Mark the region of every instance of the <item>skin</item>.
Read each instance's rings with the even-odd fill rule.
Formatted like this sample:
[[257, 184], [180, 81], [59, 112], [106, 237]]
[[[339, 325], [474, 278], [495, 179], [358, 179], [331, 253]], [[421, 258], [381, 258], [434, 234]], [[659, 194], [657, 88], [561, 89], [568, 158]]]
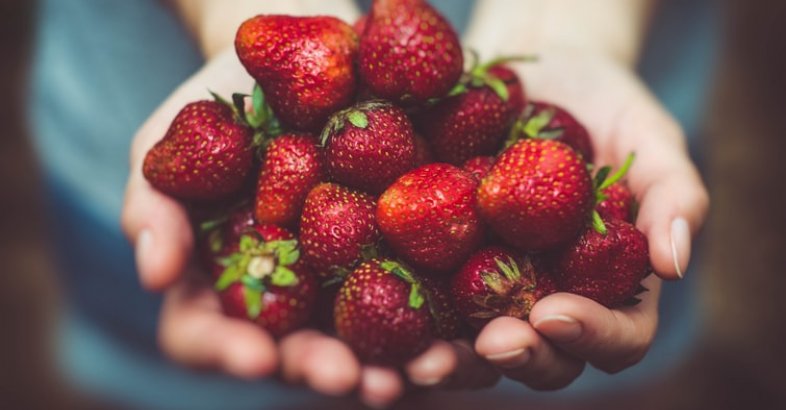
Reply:
[[[140, 174], [145, 152], [163, 135], [171, 120], [185, 103], [203, 98], [208, 88], [223, 95], [251, 89], [252, 83], [229, 47], [236, 27], [246, 17], [263, 12], [302, 14], [332, 14], [352, 23], [358, 14], [351, 1], [322, 2], [315, 0], [279, 2], [240, 1], [229, 10], [216, 0], [182, 1], [175, 2], [187, 25], [193, 30], [207, 57], [206, 65], [174, 91], [137, 132], [131, 150], [131, 168], [122, 220], [125, 232], [135, 247], [140, 280], [148, 290], [166, 293], [159, 326], [159, 344], [166, 355], [187, 366], [215, 369], [249, 380], [278, 372], [289, 382], [300, 383], [327, 395], [344, 395], [356, 389], [361, 401], [376, 407], [389, 405], [404, 393], [405, 378], [416, 385], [446, 388], [480, 388], [495, 384], [501, 374], [537, 389], [558, 389], [571, 383], [588, 363], [607, 372], [617, 372], [640, 361], [654, 337], [661, 279], [678, 279], [687, 266], [690, 254], [690, 237], [702, 226], [709, 200], [697, 172], [688, 158], [682, 130], [639, 81], [633, 69], [650, 6], [646, 0], [597, 0], [592, 3], [574, 0], [479, 1], [465, 44], [489, 56], [538, 52], [538, 64], [516, 65], [532, 97], [560, 104], [576, 115], [593, 135], [599, 163], [620, 165], [629, 151], [637, 152], [636, 163], [628, 175], [630, 186], [641, 205], [637, 226], [648, 236], [652, 261], [658, 275], [645, 280], [646, 291], [639, 306], [612, 311], [582, 297], [558, 292], [535, 304], [529, 323], [506, 317], [494, 319], [481, 332], [473, 346], [464, 341], [450, 342], [438, 341], [399, 372], [393, 369], [361, 365], [343, 342], [313, 330], [297, 331], [277, 342], [257, 326], [222, 315], [216, 296], [189, 264], [194, 241], [184, 210], [177, 202], [152, 188]], [[688, 223], [684, 234], [671, 235], [671, 223], [678, 216]]]

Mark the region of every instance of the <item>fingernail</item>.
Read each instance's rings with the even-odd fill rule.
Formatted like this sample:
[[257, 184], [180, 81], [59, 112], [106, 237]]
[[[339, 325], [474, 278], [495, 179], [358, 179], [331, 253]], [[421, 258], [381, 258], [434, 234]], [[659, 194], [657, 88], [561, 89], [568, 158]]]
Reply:
[[576, 319], [563, 315], [551, 315], [540, 320], [533, 325], [536, 329], [550, 339], [557, 342], [566, 343], [577, 340], [581, 336], [582, 330], [582, 326]]
[[673, 220], [671, 224], [670, 239], [670, 243], [675, 270], [680, 279], [683, 278], [689, 259], [691, 243], [690, 238], [690, 229], [687, 221], [683, 218], [680, 217]]
[[142, 277], [146, 276], [144, 267], [148, 264], [144, 261], [149, 261], [154, 244], [153, 243], [153, 235], [149, 229], [143, 229], [138, 236], [135, 247], [135, 258], [137, 269]]
[[505, 368], [514, 368], [524, 366], [529, 360], [531, 355], [529, 349], [525, 348], [515, 350], [486, 356], [486, 359], [494, 364], [494, 365]]
[[384, 397], [380, 397], [374, 393], [388, 388], [389, 380], [383, 371], [373, 368], [368, 368], [364, 370], [363, 379], [364, 389], [367, 393], [363, 395], [363, 402], [368, 406], [377, 409], [382, 409], [390, 407], [390, 400]]

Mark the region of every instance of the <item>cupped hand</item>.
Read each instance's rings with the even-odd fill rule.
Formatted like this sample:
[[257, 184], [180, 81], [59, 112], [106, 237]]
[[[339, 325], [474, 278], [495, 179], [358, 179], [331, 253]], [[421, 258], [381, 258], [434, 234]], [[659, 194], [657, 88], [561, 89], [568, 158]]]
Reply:
[[189, 102], [209, 98], [208, 89], [226, 97], [235, 92], [249, 92], [254, 82], [245, 72], [232, 51], [227, 50], [209, 61], [204, 67], [185, 82], [156, 110], [136, 134], [131, 147], [130, 170], [122, 218], [123, 228], [135, 248], [137, 265], [141, 282], [145, 288], [166, 293], [159, 324], [159, 343], [164, 353], [177, 362], [189, 366], [222, 371], [238, 377], [252, 379], [279, 373], [289, 383], [303, 383], [319, 392], [330, 395], [343, 395], [356, 390], [367, 404], [382, 405], [390, 403], [402, 394], [406, 384], [452, 388], [484, 387], [496, 383], [500, 374], [484, 360], [478, 357], [467, 342], [436, 342], [424, 353], [407, 364], [401, 372], [396, 369], [362, 365], [347, 345], [337, 339], [314, 330], [297, 331], [278, 341], [253, 323], [224, 316], [217, 297], [203, 273], [191, 263], [194, 239], [186, 212], [180, 203], [153, 188], [144, 178], [141, 171], [144, 155], [163, 135], [180, 108]]
[[497, 318], [484, 328], [475, 343], [477, 353], [497, 365], [505, 375], [537, 389], [556, 389], [566, 386], [580, 375], [586, 363], [611, 374], [626, 368], [643, 359], [653, 339], [657, 325], [657, 308], [661, 281], [681, 278], [685, 273], [691, 253], [691, 238], [700, 228], [707, 214], [708, 195], [697, 170], [689, 158], [684, 135], [677, 123], [658, 102], [629, 67], [601, 54], [575, 49], [545, 51], [536, 62], [519, 66], [530, 98], [557, 104], [565, 108], [586, 126], [592, 137], [598, 165], [620, 166], [629, 152], [635, 152], [636, 160], [627, 175], [627, 181], [640, 206], [636, 225], [648, 238], [651, 262], [656, 272], [642, 283], [650, 290], [642, 295], [640, 305], [616, 309], [608, 309], [586, 298], [565, 293], [554, 294], [536, 303], [527, 322], [511, 318]]

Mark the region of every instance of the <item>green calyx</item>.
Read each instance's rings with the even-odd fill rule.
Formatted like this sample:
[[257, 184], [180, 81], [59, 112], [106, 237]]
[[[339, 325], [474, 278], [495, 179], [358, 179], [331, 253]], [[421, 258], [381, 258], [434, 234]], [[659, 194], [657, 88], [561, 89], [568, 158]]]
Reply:
[[491, 89], [504, 101], [508, 101], [510, 96], [508, 91], [507, 84], [501, 79], [488, 72], [493, 66], [515, 62], [528, 62], [537, 61], [537, 58], [533, 56], [504, 56], [498, 57], [484, 63], [480, 64], [476, 52], [472, 51], [472, 66], [464, 79], [464, 83], [472, 87], [478, 88], [485, 86]]
[[[610, 175], [611, 171], [611, 167], [605, 166], [598, 170], [593, 180], [593, 187], [595, 199], [595, 207], [607, 198], [603, 191], [615, 183], [621, 180], [628, 172], [635, 158], [635, 153], [631, 152], [627, 157], [622, 166], [614, 173]], [[601, 234], [606, 235], [607, 231], [605, 224], [596, 209], [593, 209], [592, 218], [591, 222], [594, 229]]]
[[[254, 131], [254, 135], [252, 145], [255, 147], [264, 147], [268, 142], [282, 133], [282, 131], [280, 123], [272, 111], [271, 107], [267, 104], [264, 93], [259, 85], [255, 84], [251, 95], [240, 93], [233, 93], [231, 103], [211, 90], [210, 93], [216, 101], [225, 105], [231, 108], [235, 117], [236, 121], [250, 128]], [[246, 98], [251, 98], [251, 111], [246, 110]]]
[[392, 260], [385, 260], [380, 262], [380, 267], [385, 270], [395, 275], [410, 285], [410, 290], [408, 304], [412, 309], [420, 309], [426, 301], [424, 290], [420, 284], [409, 269], [400, 263]]
[[482, 309], [470, 315], [474, 318], [481, 319], [488, 319], [502, 315], [510, 316], [524, 319], [528, 315], [534, 301], [533, 296], [537, 283], [534, 267], [528, 256], [520, 267], [512, 258], [508, 257], [508, 261], [504, 261], [498, 258], [493, 259], [497, 268], [481, 273], [481, 277], [491, 293], [473, 296], [473, 302]]
[[563, 135], [564, 131], [562, 128], [553, 128], [549, 127], [557, 111], [551, 107], [544, 109], [537, 114], [534, 114], [535, 106], [529, 103], [528, 105], [519, 117], [514, 123], [510, 130], [507, 140], [505, 142], [503, 150], [506, 149], [520, 140], [529, 138], [548, 139], [556, 139]]
[[271, 286], [285, 287], [294, 286], [299, 282], [297, 276], [291, 268], [300, 258], [297, 240], [263, 241], [256, 232], [241, 235], [238, 245], [238, 251], [226, 257], [217, 258], [217, 262], [225, 268], [213, 287], [218, 291], [225, 291], [231, 284], [239, 283], [243, 284], [243, 290], [248, 316], [252, 320], [257, 318], [262, 310], [261, 295]]
[[324, 147], [332, 136], [344, 129], [347, 123], [357, 128], [366, 129], [369, 125], [367, 112], [377, 109], [391, 106], [392, 104], [383, 100], [367, 100], [359, 103], [353, 106], [337, 112], [332, 115], [329, 119], [319, 138], [320, 144]]

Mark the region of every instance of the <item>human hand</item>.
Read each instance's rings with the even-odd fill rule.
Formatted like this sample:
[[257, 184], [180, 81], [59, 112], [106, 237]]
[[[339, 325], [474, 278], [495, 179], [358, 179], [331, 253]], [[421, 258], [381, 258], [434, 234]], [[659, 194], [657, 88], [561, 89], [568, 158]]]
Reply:
[[[194, 239], [186, 211], [179, 202], [154, 189], [143, 177], [141, 167], [146, 152], [165, 132], [174, 116], [186, 103], [209, 97], [208, 89], [223, 95], [252, 89], [253, 81], [246, 73], [230, 49], [213, 58], [198, 72], [181, 85], [149, 118], [134, 138], [131, 150], [131, 171], [127, 187], [122, 222], [124, 230], [135, 247], [138, 270], [143, 286], [152, 291], [163, 291], [165, 295], [159, 327], [159, 342], [164, 353], [174, 360], [188, 366], [218, 370], [243, 378], [251, 379], [272, 375], [278, 370], [286, 382], [303, 383], [319, 392], [330, 395], [342, 395], [357, 389], [361, 398], [369, 404], [383, 405], [391, 402], [404, 392], [405, 378], [395, 369], [362, 365], [343, 342], [314, 330], [297, 331], [278, 341], [253, 323], [223, 316], [218, 299], [205, 276], [191, 262]], [[437, 341], [424, 353], [405, 365], [403, 375], [415, 385], [454, 388], [482, 387], [496, 383], [500, 375], [488, 363], [475, 355], [467, 342], [451, 342]]]
[[651, 262], [657, 275], [648, 277], [642, 284], [650, 290], [641, 296], [642, 301], [636, 306], [610, 310], [586, 298], [565, 293], [554, 294], [536, 303], [527, 322], [511, 318], [499, 318], [486, 325], [475, 342], [476, 352], [498, 366], [505, 375], [537, 389], [554, 389], [566, 386], [581, 374], [586, 362], [610, 374], [624, 369], [642, 360], [652, 341], [657, 327], [657, 307], [661, 279], [680, 279], [687, 268], [691, 250], [691, 237], [699, 230], [708, 211], [708, 194], [688, 155], [684, 136], [679, 126], [641, 82], [633, 71], [624, 64], [605, 55], [576, 48], [556, 48], [538, 56], [540, 61], [520, 67], [530, 98], [554, 103], [564, 107], [586, 126], [592, 136], [598, 165], [620, 166], [630, 152], [636, 152], [636, 160], [627, 175], [628, 184], [640, 205], [636, 226], [648, 237]]

